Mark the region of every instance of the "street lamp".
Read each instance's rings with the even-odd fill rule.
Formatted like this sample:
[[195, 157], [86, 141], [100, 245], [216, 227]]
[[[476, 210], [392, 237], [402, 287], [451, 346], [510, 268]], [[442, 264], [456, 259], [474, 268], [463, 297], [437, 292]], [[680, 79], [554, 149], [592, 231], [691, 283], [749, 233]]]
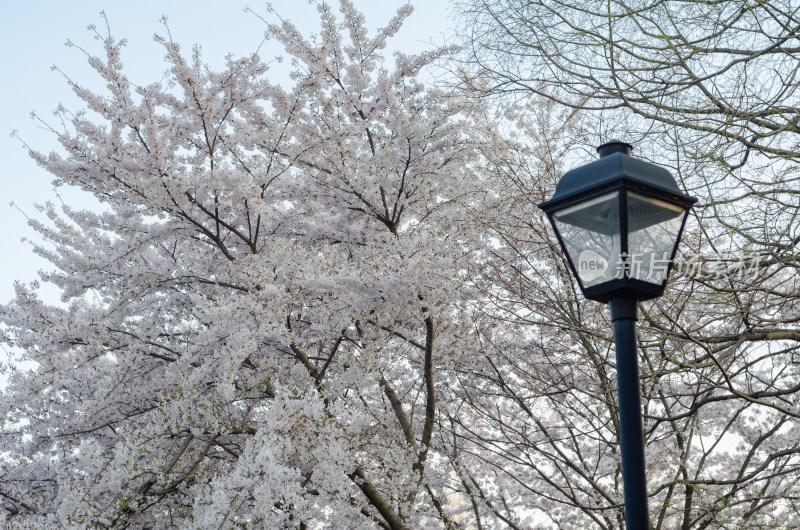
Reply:
[[585, 297], [591, 300], [609, 303], [615, 338], [619, 409], [619, 421], [626, 525], [629, 530], [649, 529], [638, 364], [636, 349], [635, 326], [638, 301], [660, 297], [663, 293], [689, 209], [697, 200], [681, 191], [670, 173], [665, 168], [631, 157], [632, 145], [613, 140], [598, 147], [599, 159], [570, 171], [561, 178], [551, 199], [538, 205], [550, 220], [573, 273]]

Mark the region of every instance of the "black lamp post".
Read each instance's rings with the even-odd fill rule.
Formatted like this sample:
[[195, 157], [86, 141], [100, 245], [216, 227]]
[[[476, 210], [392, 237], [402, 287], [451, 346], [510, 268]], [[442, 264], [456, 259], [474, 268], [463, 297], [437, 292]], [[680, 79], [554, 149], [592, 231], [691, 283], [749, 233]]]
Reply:
[[597, 148], [600, 159], [567, 172], [561, 179], [552, 198], [538, 205], [548, 215], [571, 268], [586, 299], [609, 303], [615, 338], [619, 409], [619, 419], [626, 525], [629, 530], [649, 529], [639, 374], [635, 334], [637, 302], [662, 296], [687, 215], [696, 199], [681, 192], [671, 174], [662, 167], [631, 157], [632, 145], [613, 140]]

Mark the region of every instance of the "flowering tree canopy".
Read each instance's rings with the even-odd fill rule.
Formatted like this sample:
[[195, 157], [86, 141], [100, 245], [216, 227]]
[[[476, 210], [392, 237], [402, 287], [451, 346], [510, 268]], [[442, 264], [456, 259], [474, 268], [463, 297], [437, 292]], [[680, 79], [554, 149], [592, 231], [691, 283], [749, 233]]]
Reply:
[[57, 267], [43, 278], [62, 289], [64, 307], [45, 306], [30, 288], [18, 286], [16, 299], [2, 310], [6, 341], [36, 368], [13, 372], [1, 406], [16, 435], [4, 437], [4, 471], [0, 490], [17, 522], [58, 526], [143, 527], [181, 525], [193, 527], [417, 527], [446, 517], [448, 473], [434, 443], [438, 390], [445, 372], [470, 354], [460, 338], [470, 332], [461, 311], [464, 296], [459, 274], [473, 249], [469, 213], [479, 202], [476, 174], [467, 172], [477, 151], [476, 110], [467, 100], [423, 85], [416, 76], [445, 51], [413, 57], [397, 54], [389, 68], [380, 52], [412, 10], [407, 5], [375, 36], [367, 34], [362, 16], [348, 0], [342, 0], [339, 13], [320, 3], [321, 31], [310, 40], [288, 21], [268, 28], [292, 59], [292, 88], [271, 83], [268, 68], [257, 55], [228, 61], [223, 72], [210, 72], [196, 53], [187, 58], [176, 43], [161, 38], [170, 68], [164, 81], [146, 86], [132, 85], [120, 65], [124, 42], [102, 35], [105, 57], [89, 59], [109, 90], [101, 95], [72, 84], [88, 111], [59, 114], [70, 127], [57, 135], [65, 154], [32, 154], [57, 180], [90, 193], [104, 205], [99, 212], [44, 206], [48, 221], [34, 224], [45, 240], [35, 249]]

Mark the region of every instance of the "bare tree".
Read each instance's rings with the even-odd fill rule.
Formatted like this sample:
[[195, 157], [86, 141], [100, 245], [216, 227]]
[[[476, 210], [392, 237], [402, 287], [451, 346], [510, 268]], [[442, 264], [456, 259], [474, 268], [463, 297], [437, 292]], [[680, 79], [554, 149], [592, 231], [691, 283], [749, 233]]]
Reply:
[[565, 2], [557, 0], [522, 1], [516, 0], [462, 1], [470, 29], [469, 42], [471, 57], [483, 78], [490, 79], [484, 90], [537, 92], [574, 107], [603, 110], [624, 108], [644, 118], [717, 137], [715, 158], [732, 162], [737, 154], [739, 163], [751, 150], [791, 158], [797, 157], [798, 109], [798, 36], [800, 32], [800, 6], [790, 1], [746, 2], [701, 2], [694, 0]]
[[[550, 195], [566, 164], [575, 162], [568, 152], [586, 141], [586, 132], [574, 127], [582, 114], [549, 98], [550, 105], [518, 102], [512, 112], [521, 141], [495, 159], [501, 193], [496, 204], [487, 209], [486, 226], [496, 235], [485, 262], [475, 266], [473, 279], [485, 292], [476, 321], [483, 355], [481, 361], [457, 380], [465, 400], [448, 419], [453, 461], [463, 481], [462, 487], [484, 527], [525, 528], [549, 524], [555, 528], [619, 528], [624, 526], [613, 343], [605, 307], [580, 298], [551, 230], [535, 205]], [[791, 528], [800, 524], [796, 503], [800, 470], [798, 423], [797, 347], [798, 281], [795, 263], [776, 251], [739, 253], [769, 224], [757, 225], [757, 216], [790, 216], [791, 203], [735, 196], [737, 186], [722, 190], [710, 177], [709, 164], [696, 164], [705, 172], [690, 179], [722, 194], [718, 201], [699, 210], [683, 241], [684, 249], [665, 297], [641, 305], [639, 344], [651, 516], [654, 528]], [[725, 179], [743, 178], [743, 170], [720, 169]], [[745, 225], [744, 207], [752, 208], [750, 225]], [[742, 226], [730, 234], [727, 225]], [[597, 117], [589, 115], [585, 122], [596, 123]]]

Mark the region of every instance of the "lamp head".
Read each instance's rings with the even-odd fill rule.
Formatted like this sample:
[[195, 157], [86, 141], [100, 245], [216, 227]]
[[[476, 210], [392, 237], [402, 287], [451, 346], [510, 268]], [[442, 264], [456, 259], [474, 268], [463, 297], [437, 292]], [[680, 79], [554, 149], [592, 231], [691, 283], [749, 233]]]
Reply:
[[613, 140], [597, 147], [600, 159], [567, 172], [558, 183], [553, 198], [538, 205], [548, 215], [573, 272], [585, 296], [590, 299], [605, 302], [616, 297], [627, 297], [642, 300], [658, 297], [663, 293], [689, 209], [697, 200], [679, 189], [673, 177], [665, 168], [631, 156], [632, 146], [624, 142]]

